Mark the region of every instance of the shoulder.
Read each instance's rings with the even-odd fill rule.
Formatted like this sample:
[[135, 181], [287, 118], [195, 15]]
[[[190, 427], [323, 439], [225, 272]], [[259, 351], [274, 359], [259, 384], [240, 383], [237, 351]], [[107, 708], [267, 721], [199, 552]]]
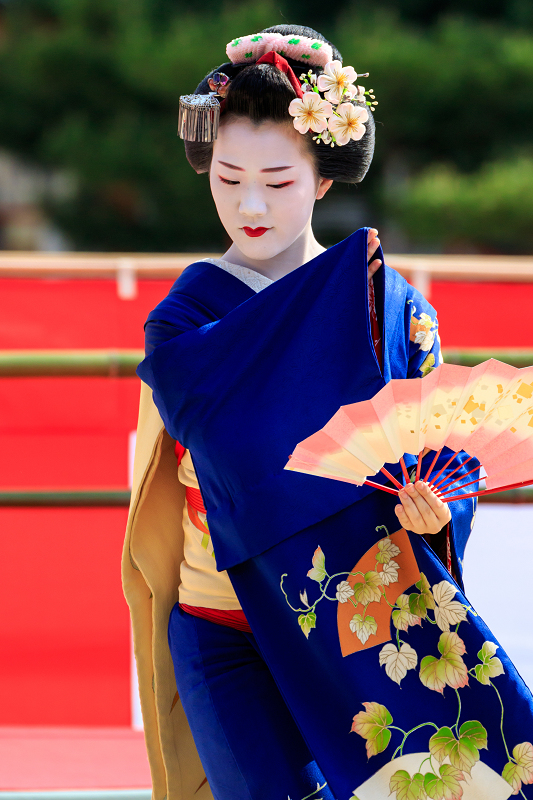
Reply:
[[184, 333], [218, 321], [233, 309], [255, 294], [254, 290], [237, 278], [210, 262], [198, 261], [189, 265], [175, 282], [167, 296], [150, 312], [145, 324], [145, 349], [147, 356], [159, 345]]
[[155, 320], [171, 322], [175, 321], [176, 311], [177, 313], [187, 305], [187, 299], [193, 299], [197, 285], [199, 281], [205, 282], [206, 277], [209, 273], [212, 265], [206, 262], [194, 262], [186, 267], [172, 286], [169, 292], [148, 315], [147, 323]]
[[187, 291], [187, 286], [194, 278], [198, 279], [202, 272], [202, 262], [197, 262], [187, 267], [182, 274], [176, 281], [167, 295], [149, 314], [144, 326], [145, 336], [145, 355], [150, 355], [157, 346], [184, 333], [189, 330], [200, 327], [208, 322], [214, 321], [212, 315], [206, 314], [206, 310], [199, 307], [192, 294]]
[[175, 282], [168, 294], [148, 315], [147, 324], [154, 321], [161, 321], [178, 325], [182, 322], [189, 328], [191, 321], [196, 327], [221, 318], [229, 310], [242, 302], [255, 293], [241, 281], [212, 263], [205, 261], [198, 261], [189, 265]]

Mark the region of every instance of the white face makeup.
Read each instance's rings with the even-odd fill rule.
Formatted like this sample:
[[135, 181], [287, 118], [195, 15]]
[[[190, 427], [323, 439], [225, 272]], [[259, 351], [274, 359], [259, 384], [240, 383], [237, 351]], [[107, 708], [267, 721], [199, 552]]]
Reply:
[[311, 217], [315, 200], [323, 196], [332, 183], [317, 178], [311, 156], [308, 152], [300, 134], [290, 126], [267, 122], [256, 126], [246, 119], [237, 119], [221, 125], [218, 137], [214, 144], [210, 176], [211, 190], [221, 222], [241, 255], [251, 263], [274, 259], [299, 242], [304, 250], [308, 239], [314, 239], [311, 229]]

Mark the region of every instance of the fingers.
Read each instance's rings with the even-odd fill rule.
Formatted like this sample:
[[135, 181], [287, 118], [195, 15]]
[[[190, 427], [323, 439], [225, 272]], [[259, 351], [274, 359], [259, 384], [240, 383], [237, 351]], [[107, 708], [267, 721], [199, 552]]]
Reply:
[[399, 496], [402, 505], [395, 508], [398, 518], [403, 527], [416, 533], [438, 533], [451, 518], [449, 507], [436, 496], [425, 483], [419, 481], [415, 484], [409, 484], [400, 491]]
[[451, 513], [447, 504], [444, 502], [430, 489], [428, 484], [422, 481], [416, 481], [415, 488], [431, 509], [438, 518], [439, 520], [444, 519], [444, 525], [451, 517]]
[[[407, 484], [399, 493], [399, 499], [402, 505], [396, 507], [396, 513], [403, 527], [414, 532], [428, 532], [429, 519], [426, 523], [421, 509], [423, 508], [422, 499], [414, 489], [413, 484]], [[426, 505], [426, 515], [430, 508]]]
[[370, 261], [372, 257], [375, 253], [379, 246], [380, 241], [377, 235], [378, 233], [377, 229], [369, 229], [367, 243], [368, 241], [368, 260]]
[[368, 270], [368, 280], [370, 281], [381, 265], [381, 260], [377, 259], [376, 259], [369, 265]]
[[369, 281], [382, 263], [379, 259], [372, 260], [373, 257], [380, 245], [380, 241], [377, 236], [378, 232], [377, 229], [371, 228], [368, 233], [368, 262], [372, 262], [369, 267], [368, 277]]

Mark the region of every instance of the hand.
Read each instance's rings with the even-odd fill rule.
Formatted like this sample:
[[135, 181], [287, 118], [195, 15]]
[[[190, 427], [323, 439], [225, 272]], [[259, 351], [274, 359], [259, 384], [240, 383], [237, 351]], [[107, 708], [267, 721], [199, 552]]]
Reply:
[[[368, 261], [369, 263], [380, 245], [380, 240], [377, 238], [378, 230], [371, 228], [368, 233]], [[369, 264], [368, 273], [368, 280], [370, 280], [381, 265], [381, 260], [376, 259]]]
[[437, 495], [429, 488], [428, 484], [418, 480], [415, 484], [409, 483], [399, 491], [399, 498], [402, 504], [395, 507], [396, 514], [403, 528], [418, 534], [436, 534], [451, 520], [451, 514], [448, 504], [439, 499]]

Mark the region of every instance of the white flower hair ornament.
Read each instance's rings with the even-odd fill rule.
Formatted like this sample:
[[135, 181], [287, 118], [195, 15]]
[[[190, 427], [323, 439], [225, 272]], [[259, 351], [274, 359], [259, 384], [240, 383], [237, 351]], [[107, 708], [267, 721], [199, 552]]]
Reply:
[[310, 130], [318, 135], [312, 137], [315, 142], [332, 146], [344, 146], [352, 140], [359, 140], [365, 135], [366, 127], [364, 123], [368, 121], [368, 106], [372, 112], [377, 104], [373, 91], [354, 84], [358, 77], [367, 77], [369, 73], [357, 74], [352, 66], [343, 67], [340, 61], [334, 60], [326, 63], [322, 74], [317, 77], [311, 70], [299, 76], [302, 84], [303, 98], [295, 98], [289, 105], [289, 114], [294, 118], [293, 123], [296, 130], [303, 134]]
[[312, 92], [305, 92], [302, 99], [296, 98], [292, 100], [289, 106], [289, 114], [294, 117], [293, 124], [297, 131], [303, 134], [307, 133], [310, 129], [316, 133], [323, 133], [328, 128], [328, 118], [332, 115], [333, 111], [332, 105], [321, 98], [319, 94]]

